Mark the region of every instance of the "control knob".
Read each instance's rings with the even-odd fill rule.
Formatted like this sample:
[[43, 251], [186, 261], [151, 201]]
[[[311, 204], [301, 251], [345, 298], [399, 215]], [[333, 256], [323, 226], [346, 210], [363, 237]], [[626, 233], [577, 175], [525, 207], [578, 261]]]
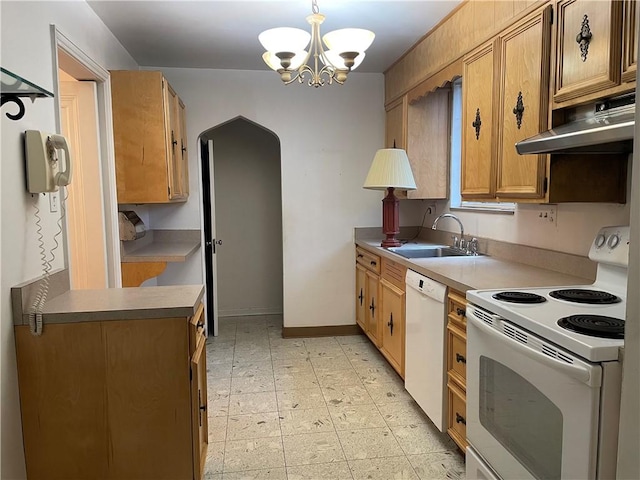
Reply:
[[605, 235], [601, 234], [598, 234], [594, 242], [596, 247], [598, 248], [602, 247], [605, 243], [606, 237], [605, 239]]
[[620, 238], [618, 234], [612, 234], [609, 238], [607, 242], [608, 247], [612, 249], [616, 248], [619, 244], [620, 242]]

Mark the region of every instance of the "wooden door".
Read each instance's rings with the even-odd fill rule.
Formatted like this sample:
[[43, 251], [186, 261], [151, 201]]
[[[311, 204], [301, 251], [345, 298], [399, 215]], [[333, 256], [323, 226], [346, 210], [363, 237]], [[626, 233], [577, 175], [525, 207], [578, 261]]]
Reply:
[[366, 323], [365, 323], [367, 311], [367, 300], [368, 296], [366, 290], [366, 269], [356, 263], [356, 323], [366, 332]]
[[[554, 102], [561, 102], [600, 91], [620, 84], [622, 13], [622, 2], [617, 0], [561, 0], [557, 6], [558, 21], [557, 34], [557, 53]], [[582, 39], [579, 44], [578, 35]]]
[[367, 303], [366, 308], [368, 309], [366, 325], [366, 332], [376, 346], [380, 346], [381, 342], [379, 323], [380, 314], [379, 295], [379, 277], [371, 272], [365, 271], [366, 281]]
[[207, 339], [201, 335], [197, 347], [192, 357], [191, 362], [191, 392], [192, 414], [192, 443], [194, 474], [194, 478], [199, 480], [203, 477], [208, 445], [208, 409], [207, 396], [206, 351], [205, 344]]
[[381, 327], [382, 345], [381, 350], [387, 359], [397, 372], [403, 377], [404, 375], [404, 351], [405, 307], [405, 292], [383, 278], [380, 282], [382, 299], [381, 300], [382, 309], [381, 316]]
[[105, 360], [100, 322], [80, 322], [76, 323], [45, 325], [42, 336], [32, 336], [27, 325], [15, 327], [17, 363], [27, 477], [31, 479], [107, 479], [109, 443], [107, 419], [107, 400], [105, 394]]
[[493, 134], [494, 63], [494, 46], [491, 42], [464, 59], [463, 66], [463, 108], [462, 127], [461, 194], [464, 199], [493, 198], [495, 189]]
[[[73, 164], [73, 173], [71, 183], [67, 188], [68, 196], [66, 201], [69, 259], [72, 289], [98, 289], [107, 288], [106, 246], [107, 242], [104, 227], [105, 219], [98, 134], [96, 86], [95, 82], [80, 82], [66, 75], [70, 80], [60, 82], [60, 113], [62, 132], [68, 141]], [[57, 195], [63, 195], [64, 191]]]
[[547, 155], [519, 155], [513, 145], [517, 142], [547, 130], [549, 99], [549, 79], [551, 40], [551, 5], [527, 18], [499, 37], [500, 64], [498, 125], [502, 128], [497, 128], [498, 140], [496, 171], [496, 197], [543, 199], [545, 193], [543, 189]]
[[188, 149], [186, 119], [186, 109], [184, 104], [180, 98], [178, 98], [178, 119], [180, 135], [180, 140], [179, 144], [180, 150], [180, 179], [183, 198], [187, 198], [189, 193], [189, 170], [188, 166], [189, 162]]
[[404, 96], [388, 108], [386, 112], [385, 123], [385, 148], [397, 148], [406, 149], [407, 141], [407, 97]]
[[623, 35], [622, 82], [635, 82], [636, 78], [638, 47], [638, 34], [636, 26], [636, 0], [625, 0], [623, 10], [623, 20], [624, 26]]

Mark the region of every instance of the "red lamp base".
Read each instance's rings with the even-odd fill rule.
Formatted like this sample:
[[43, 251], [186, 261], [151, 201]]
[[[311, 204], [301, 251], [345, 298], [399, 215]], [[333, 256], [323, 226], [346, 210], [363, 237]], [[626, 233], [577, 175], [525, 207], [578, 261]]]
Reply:
[[394, 196], [394, 187], [387, 187], [388, 195], [382, 200], [383, 206], [383, 233], [387, 236], [381, 243], [381, 247], [396, 247], [401, 246], [401, 242], [394, 237], [399, 233], [399, 200]]

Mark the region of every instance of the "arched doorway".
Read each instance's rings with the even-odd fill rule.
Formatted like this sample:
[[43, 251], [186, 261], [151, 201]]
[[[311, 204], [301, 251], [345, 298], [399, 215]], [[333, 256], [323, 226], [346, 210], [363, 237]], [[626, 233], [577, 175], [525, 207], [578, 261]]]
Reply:
[[208, 331], [217, 334], [217, 317], [238, 317], [272, 315], [283, 315], [283, 275], [282, 209], [280, 143], [276, 135], [262, 126], [243, 117], [236, 118], [207, 130], [200, 135], [205, 249], [205, 272], [207, 292]]

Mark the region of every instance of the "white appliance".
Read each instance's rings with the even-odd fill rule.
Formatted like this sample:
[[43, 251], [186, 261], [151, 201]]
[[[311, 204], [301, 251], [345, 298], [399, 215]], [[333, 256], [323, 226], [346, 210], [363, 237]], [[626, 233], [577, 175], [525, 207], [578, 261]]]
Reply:
[[406, 279], [405, 376], [405, 388], [440, 431], [446, 431], [446, 402], [445, 387], [446, 383], [445, 352], [446, 313], [445, 306], [446, 286], [411, 270], [407, 270]]
[[[596, 282], [591, 285], [495, 290], [467, 291], [467, 437], [470, 449], [500, 477], [506, 479], [556, 479], [565, 478], [594, 479], [615, 478], [621, 380], [621, 366], [618, 360], [619, 350], [623, 345], [629, 241], [629, 227], [605, 227], [598, 233], [591, 246], [589, 258], [598, 263]], [[467, 469], [467, 479], [482, 478], [474, 467]]]

